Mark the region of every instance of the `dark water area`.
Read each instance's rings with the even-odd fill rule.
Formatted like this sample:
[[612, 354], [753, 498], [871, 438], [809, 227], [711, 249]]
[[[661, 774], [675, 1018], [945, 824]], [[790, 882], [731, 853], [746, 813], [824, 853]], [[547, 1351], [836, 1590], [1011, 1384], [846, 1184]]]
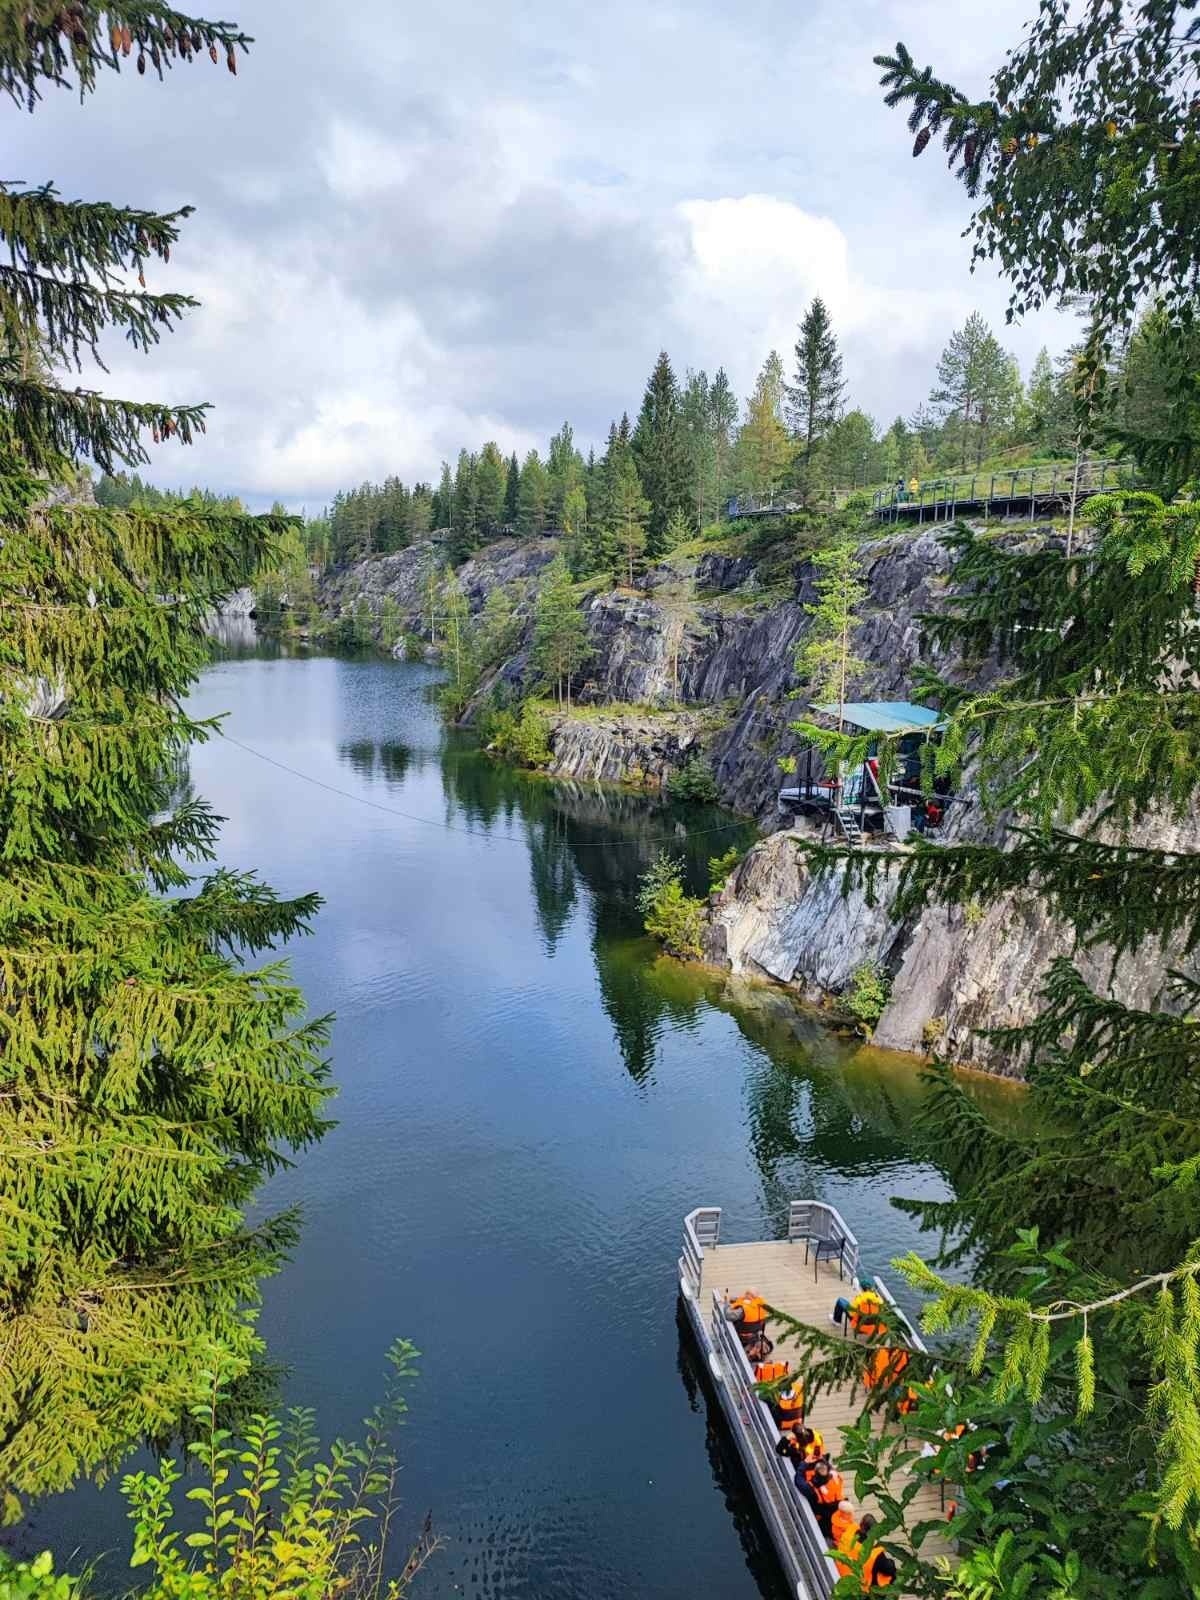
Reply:
[[[447, 1544], [418, 1581], [417, 1595], [499, 1600], [785, 1594], [676, 1316], [676, 1269], [682, 1216], [698, 1203], [722, 1204], [731, 1239], [779, 1228], [792, 1195], [835, 1203], [860, 1238], [868, 1271], [921, 1240], [889, 1197], [947, 1195], [944, 1174], [912, 1150], [911, 1119], [921, 1093], [913, 1065], [854, 1050], [776, 992], [666, 961], [639, 932], [636, 880], [666, 839], [701, 886], [708, 858], [745, 833], [718, 812], [678, 811], [635, 796], [577, 791], [504, 770], [441, 726], [427, 695], [435, 674], [419, 664], [252, 656], [215, 664], [193, 698], [197, 715], [228, 712], [227, 733], [193, 754], [191, 781], [225, 818], [220, 861], [257, 870], [284, 895], [318, 889], [326, 899], [314, 933], [289, 951], [314, 1011], [334, 1010], [335, 1130], [265, 1188], [263, 1208], [303, 1207], [303, 1234], [292, 1264], [266, 1287], [261, 1326], [272, 1359], [286, 1365], [285, 1400], [316, 1407], [323, 1434], [353, 1433], [380, 1395], [386, 1346], [405, 1335], [423, 1351], [404, 1436], [397, 1560], [428, 1509]], [[81, 1489], [35, 1509], [19, 1540], [89, 1557], [129, 1549], [123, 1504], [114, 1487]], [[118, 1554], [100, 1569], [114, 1589], [128, 1581]]]

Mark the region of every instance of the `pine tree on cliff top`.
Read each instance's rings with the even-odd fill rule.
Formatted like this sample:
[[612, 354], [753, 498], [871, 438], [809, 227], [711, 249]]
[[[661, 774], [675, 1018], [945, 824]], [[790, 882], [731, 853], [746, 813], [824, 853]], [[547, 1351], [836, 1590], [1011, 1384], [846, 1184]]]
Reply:
[[[0, 357], [0, 1156], [0, 1484], [9, 1515], [20, 1495], [60, 1488], [115, 1461], [141, 1438], [171, 1430], [219, 1347], [246, 1365], [259, 1349], [252, 1315], [260, 1275], [276, 1266], [295, 1229], [288, 1216], [247, 1225], [242, 1211], [263, 1176], [323, 1130], [325, 1026], [305, 1019], [303, 999], [280, 963], [243, 968], [239, 956], [270, 948], [308, 923], [316, 897], [283, 901], [251, 874], [220, 870], [195, 879], [185, 865], [210, 858], [218, 821], [204, 802], [178, 794], [189, 745], [215, 731], [188, 716], [183, 702], [207, 656], [202, 621], [219, 597], [250, 581], [289, 522], [211, 507], [121, 509], [59, 502], [46, 488], [82, 455], [107, 470], [146, 462], [145, 437], [186, 442], [203, 427], [204, 409], [105, 398], [71, 382], [107, 328], [121, 329], [138, 349], [150, 348], [193, 302], [126, 284], [169, 256], [187, 209], [164, 215], [0, 184], [0, 313], [8, 352], [36, 343], [48, 360], [44, 372]], [[248, 40], [228, 25], [190, 19], [156, 2], [42, 4], [7, 8], [0, 26], [0, 81], [20, 107], [73, 82], [86, 96], [102, 68], [156, 71], [211, 55], [233, 69]]]

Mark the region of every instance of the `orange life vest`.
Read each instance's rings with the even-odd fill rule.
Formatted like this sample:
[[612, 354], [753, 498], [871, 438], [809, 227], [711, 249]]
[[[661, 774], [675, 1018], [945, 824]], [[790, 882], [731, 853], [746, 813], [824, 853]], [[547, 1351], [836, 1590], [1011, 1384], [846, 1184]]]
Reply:
[[909, 1364], [909, 1356], [903, 1349], [891, 1348], [881, 1348], [875, 1352], [863, 1379], [864, 1387], [869, 1390], [881, 1383], [886, 1383], [889, 1387], [895, 1383]]
[[832, 1471], [827, 1480], [823, 1484], [812, 1480], [812, 1486], [817, 1498], [822, 1504], [836, 1507], [840, 1501], [846, 1498], [843, 1480], [837, 1471]]
[[731, 1307], [740, 1310], [742, 1315], [738, 1324], [740, 1332], [757, 1331], [765, 1323], [767, 1315], [767, 1304], [754, 1291], [748, 1291], [731, 1301]]
[[900, 1415], [907, 1415], [916, 1411], [919, 1404], [919, 1396], [915, 1390], [909, 1387], [902, 1398], [897, 1402], [897, 1410]]
[[840, 1576], [846, 1576], [852, 1569], [852, 1562], [857, 1556], [860, 1545], [857, 1535], [857, 1523], [853, 1513], [839, 1509], [834, 1511], [831, 1521], [831, 1542], [843, 1553], [842, 1557], [835, 1555], [833, 1559]]
[[754, 1369], [754, 1376], [756, 1381], [762, 1383], [774, 1382], [787, 1376], [790, 1370], [788, 1362], [767, 1362], [757, 1365]]
[[880, 1297], [872, 1291], [863, 1290], [850, 1301], [849, 1321], [852, 1330], [867, 1337], [875, 1337], [887, 1329], [882, 1320], [883, 1303]]
[[891, 1585], [894, 1579], [889, 1575], [874, 1576], [874, 1568], [877, 1558], [885, 1553], [883, 1547], [877, 1545], [871, 1551], [863, 1567], [862, 1587], [865, 1593], [876, 1587], [887, 1587]]
[[778, 1425], [781, 1431], [791, 1431], [802, 1425], [804, 1414], [804, 1395], [803, 1384], [797, 1379], [791, 1388], [781, 1391], [775, 1401], [778, 1417]]

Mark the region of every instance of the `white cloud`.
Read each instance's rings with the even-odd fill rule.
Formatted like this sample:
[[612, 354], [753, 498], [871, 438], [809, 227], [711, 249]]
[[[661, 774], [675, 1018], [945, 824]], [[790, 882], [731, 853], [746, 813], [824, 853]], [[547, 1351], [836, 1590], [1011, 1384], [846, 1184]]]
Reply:
[[[712, 0], [645, 8], [641, 0], [615, 0], [600, 10], [579, 0], [532, 0], [501, 25], [483, 0], [446, 0], [399, 15], [391, 0], [368, 0], [340, 13], [326, 0], [240, 0], [235, 13], [258, 43], [237, 79], [203, 66], [173, 73], [168, 85], [124, 74], [81, 108], [70, 94], [51, 96], [33, 119], [7, 108], [9, 167], [34, 182], [52, 176], [65, 193], [164, 207], [196, 203], [181, 246], [153, 286], [195, 293], [203, 307], [145, 360], [114, 351], [107, 392], [215, 403], [209, 434], [190, 453], [163, 446], [149, 471], [163, 482], [205, 484], [311, 508], [358, 478], [435, 476], [442, 458], [494, 436], [505, 449], [541, 445], [566, 416], [584, 441], [601, 441], [611, 416], [635, 407], [656, 352], [665, 345], [678, 367], [725, 365], [743, 395], [772, 345], [788, 356], [805, 303], [817, 292], [827, 300], [843, 345], [852, 398], [883, 420], [923, 398], [947, 333], [976, 305], [1000, 327], [1006, 294], [991, 274], [970, 277], [964, 196], [936, 161], [910, 162], [902, 117], [883, 106], [871, 57], [903, 36], [918, 57], [975, 89], [1016, 36], [1032, 0], [963, 1], [948, 33], [940, 0], [811, 0], [801, 11], [772, 4], [741, 12]], [[1074, 330], [1050, 314], [1004, 336], [1027, 366], [1042, 340], [1060, 347]]]

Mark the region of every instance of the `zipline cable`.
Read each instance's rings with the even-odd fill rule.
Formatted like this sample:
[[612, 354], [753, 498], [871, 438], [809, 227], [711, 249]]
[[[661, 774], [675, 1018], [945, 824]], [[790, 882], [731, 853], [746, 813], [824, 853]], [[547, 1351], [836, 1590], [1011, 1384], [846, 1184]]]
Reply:
[[[477, 829], [460, 827], [435, 818], [425, 817], [390, 806], [336, 786], [272, 757], [226, 732], [222, 732], [219, 737], [263, 762], [327, 792], [387, 814], [444, 831], [487, 840], [525, 844], [523, 840], [507, 834], [495, 834]], [[572, 849], [594, 848], [609, 849], [620, 846], [667, 845], [681, 843], [678, 833], [647, 838], [569, 842]], [[703, 829], [685, 830], [684, 839], [698, 838], [745, 828], [749, 825], [743, 821], [732, 822]]]

